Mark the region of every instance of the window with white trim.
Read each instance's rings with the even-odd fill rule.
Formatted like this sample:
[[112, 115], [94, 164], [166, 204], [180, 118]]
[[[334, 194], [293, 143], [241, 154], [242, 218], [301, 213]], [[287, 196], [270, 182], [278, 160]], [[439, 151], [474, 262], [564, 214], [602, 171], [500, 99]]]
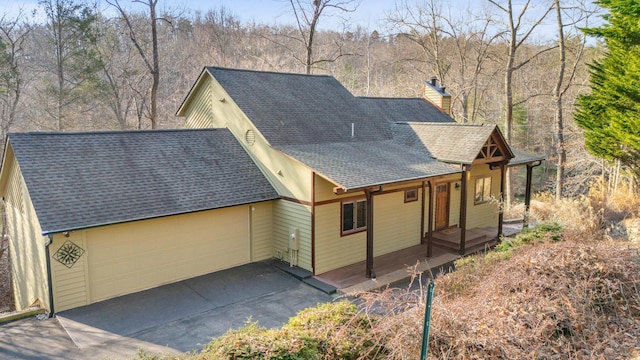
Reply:
[[475, 185], [475, 189], [474, 204], [479, 204], [489, 202], [491, 199], [491, 177], [481, 177], [476, 179]]
[[346, 234], [362, 231], [366, 229], [366, 220], [367, 204], [365, 199], [352, 201], [342, 203], [342, 225], [341, 227], [343, 235]]

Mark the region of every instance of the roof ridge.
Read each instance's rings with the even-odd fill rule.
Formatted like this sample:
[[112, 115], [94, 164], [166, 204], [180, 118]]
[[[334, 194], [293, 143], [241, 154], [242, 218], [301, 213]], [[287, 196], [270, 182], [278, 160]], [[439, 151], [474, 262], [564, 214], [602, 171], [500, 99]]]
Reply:
[[368, 96], [356, 96], [357, 98], [366, 99], [382, 99], [401, 100], [422, 100], [426, 101], [427, 100], [421, 97], [392, 97], [388, 96], [384, 97]]
[[432, 126], [452, 126], [475, 127], [486, 127], [494, 125], [494, 126], [497, 124], [473, 124], [453, 122], [420, 122], [410, 121], [406, 121], [404, 122], [395, 122], [395, 124], [415, 125]]
[[157, 133], [180, 132], [204, 132], [209, 131], [228, 130], [225, 128], [210, 128], [188, 129], [157, 129], [153, 130], [149, 129], [139, 130], [103, 130], [81, 131], [38, 131], [16, 132], [11, 132], [7, 135], [13, 135], [17, 134], [22, 135], [62, 135], [89, 135], [112, 134], [126, 134]]
[[306, 74], [302, 73], [284, 72], [271, 71], [267, 70], [244, 69], [234, 68], [230, 68], [215, 66], [206, 66], [205, 69], [215, 69], [229, 71], [245, 72], [256, 73], [273, 74], [278, 75], [288, 75], [308, 77], [322, 77], [335, 78], [334, 76], [326, 74]]

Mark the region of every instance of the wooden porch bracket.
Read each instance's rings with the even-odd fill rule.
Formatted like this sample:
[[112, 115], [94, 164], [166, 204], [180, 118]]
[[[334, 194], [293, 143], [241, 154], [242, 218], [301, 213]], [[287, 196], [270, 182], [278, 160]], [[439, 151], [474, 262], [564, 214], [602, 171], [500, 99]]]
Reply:
[[467, 204], [467, 177], [471, 166], [469, 165], [462, 165], [461, 191], [460, 218], [459, 222], [461, 231], [460, 238], [460, 247], [459, 251], [460, 255], [464, 255], [466, 251], [466, 244], [465, 246], [466, 238], [466, 226]]

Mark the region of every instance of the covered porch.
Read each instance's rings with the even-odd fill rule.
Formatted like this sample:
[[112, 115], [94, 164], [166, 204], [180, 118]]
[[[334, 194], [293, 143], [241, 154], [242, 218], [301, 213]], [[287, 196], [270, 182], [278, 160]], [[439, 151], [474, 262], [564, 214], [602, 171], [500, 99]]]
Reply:
[[[433, 246], [431, 256], [427, 258], [427, 253], [429, 245], [425, 243], [407, 248], [387, 254], [375, 257], [374, 262], [376, 266], [376, 279], [369, 279], [361, 269], [367, 264], [363, 261], [314, 276], [317, 280], [335, 287], [340, 293], [347, 294], [374, 290], [409, 278], [414, 270], [418, 273], [430, 272], [435, 275], [442, 271], [447, 271], [452, 262], [462, 257], [459, 253], [460, 227], [433, 232]], [[498, 228], [478, 228], [467, 230], [467, 254], [486, 250], [497, 243]], [[523, 229], [521, 224], [504, 225], [503, 236], [513, 236]]]

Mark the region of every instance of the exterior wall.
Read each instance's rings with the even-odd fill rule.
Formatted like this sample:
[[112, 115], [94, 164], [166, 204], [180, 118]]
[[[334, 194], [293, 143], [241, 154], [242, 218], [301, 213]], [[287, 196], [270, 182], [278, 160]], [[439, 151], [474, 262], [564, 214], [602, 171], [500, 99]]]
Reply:
[[313, 271], [312, 265], [311, 232], [311, 210], [310, 206], [286, 200], [276, 200], [273, 205], [273, 245], [276, 258], [290, 262], [291, 260], [289, 249], [289, 238], [291, 230], [298, 229], [299, 243], [298, 257], [296, 265], [306, 270]]
[[[483, 227], [498, 227], [498, 218], [500, 191], [500, 169], [490, 170], [488, 165], [484, 164], [473, 165], [469, 173], [468, 186], [467, 211], [467, 229]], [[474, 204], [475, 180], [480, 177], [486, 176], [491, 176], [491, 194], [494, 200], [480, 204]]]
[[[65, 310], [85, 305], [89, 303], [89, 271], [86, 240], [84, 231], [70, 232], [68, 237], [58, 234], [53, 235], [53, 240], [50, 246], [51, 266], [53, 288], [54, 306], [56, 312]], [[53, 256], [58, 249], [68, 241], [69, 241], [86, 251], [70, 269], [54, 259]]]
[[251, 212], [251, 262], [259, 261], [269, 259], [274, 256], [273, 243], [273, 219], [272, 202], [262, 202], [250, 206]]
[[[207, 74], [208, 81], [194, 91], [191, 96], [193, 97], [187, 109], [187, 113], [204, 101], [198, 102], [200, 98], [210, 98], [210, 113], [205, 115], [211, 119], [211, 124], [201, 121], [191, 121], [187, 119], [186, 127], [203, 127], [228, 128], [243, 146], [266, 177], [280, 195], [304, 201], [311, 201], [311, 170], [271, 147], [268, 142], [216, 80]], [[246, 140], [247, 131], [253, 131], [254, 144], [249, 144]], [[205, 114], [205, 112], [198, 112], [198, 114]]]
[[[318, 274], [366, 260], [366, 231], [341, 236], [341, 202], [348, 199], [365, 198], [364, 192], [338, 195], [333, 194], [333, 184], [316, 175], [315, 238], [315, 273]], [[422, 181], [384, 187], [381, 194], [374, 195], [374, 256], [378, 256], [419, 244], [421, 240], [422, 192]], [[418, 188], [418, 201], [404, 203], [404, 195], [405, 189]], [[430, 195], [426, 194], [424, 203], [425, 211], [424, 228], [427, 232], [428, 203]]]
[[209, 88], [211, 81], [210, 76], [204, 75], [201, 79], [193, 93], [193, 97], [190, 101], [189, 105], [185, 112], [186, 124], [186, 128], [208, 128], [213, 126], [211, 107], [212, 102], [211, 93]]
[[[420, 232], [422, 211], [421, 192], [421, 188], [418, 192], [418, 201], [404, 203], [404, 190], [380, 195], [374, 196], [374, 257], [420, 244], [421, 240]], [[427, 225], [425, 222], [425, 229]]]
[[20, 310], [28, 307], [39, 300], [46, 308], [50, 310], [45, 245], [49, 241], [47, 237], [41, 235], [42, 230], [38, 222], [36, 214], [18, 164], [9, 145], [5, 159], [5, 164], [2, 170], [3, 180], [2, 189], [6, 202], [6, 211], [13, 286], [16, 308]]
[[[107, 298], [161, 285], [255, 261], [267, 259], [273, 256], [272, 235], [273, 201], [259, 203], [127, 223], [69, 232], [68, 237], [61, 234], [55, 234], [50, 248], [53, 289], [55, 311], [61, 311], [103, 300]], [[68, 240], [86, 251], [70, 269], [53, 258], [53, 254]]]

